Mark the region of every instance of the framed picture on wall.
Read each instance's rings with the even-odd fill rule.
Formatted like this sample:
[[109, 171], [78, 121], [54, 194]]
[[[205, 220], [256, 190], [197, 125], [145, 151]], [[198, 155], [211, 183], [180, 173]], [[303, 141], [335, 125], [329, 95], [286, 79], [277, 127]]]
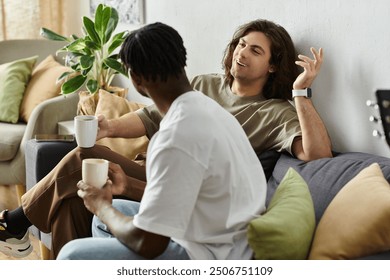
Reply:
[[144, 24], [144, 0], [90, 0], [90, 12], [91, 16], [94, 16], [97, 6], [102, 3], [115, 8], [118, 12], [119, 18], [119, 22], [123, 24], [136, 25]]

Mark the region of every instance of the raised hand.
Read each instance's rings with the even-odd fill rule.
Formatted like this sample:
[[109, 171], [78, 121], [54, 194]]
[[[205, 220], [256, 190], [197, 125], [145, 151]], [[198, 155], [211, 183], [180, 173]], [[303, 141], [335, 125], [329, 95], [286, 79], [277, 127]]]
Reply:
[[315, 48], [311, 47], [310, 50], [313, 55], [313, 58], [303, 55], [298, 55], [299, 61], [294, 62], [303, 68], [303, 72], [298, 76], [293, 85], [293, 89], [300, 89], [309, 88], [319, 72], [323, 61], [323, 52], [322, 48], [319, 48], [318, 53]]

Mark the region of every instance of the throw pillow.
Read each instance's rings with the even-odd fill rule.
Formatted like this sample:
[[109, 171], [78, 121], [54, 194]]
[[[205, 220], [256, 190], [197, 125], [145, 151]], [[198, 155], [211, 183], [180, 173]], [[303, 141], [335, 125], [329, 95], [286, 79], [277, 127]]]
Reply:
[[[107, 92], [103, 90], [99, 90], [99, 101], [96, 107], [96, 115], [102, 114], [108, 119], [117, 118], [127, 113], [132, 112], [144, 107], [144, 105], [129, 101], [125, 98]], [[143, 137], [129, 139], [125, 138], [106, 138], [100, 139], [97, 143], [108, 147], [112, 150], [132, 160], [134, 160], [137, 154], [141, 153], [146, 152], [149, 141], [147, 137], [143, 135]]]
[[390, 185], [384, 177], [380, 167], [376, 162], [361, 171], [341, 189], [334, 198], [325, 211], [318, 225], [314, 238], [309, 258], [312, 259], [354, 259], [390, 250]]
[[5, 122], [13, 123], [17, 123], [19, 119], [19, 110], [27, 84], [31, 76], [31, 73], [34, 66], [38, 57], [37, 55], [32, 57], [26, 58], [7, 63], [0, 65], [0, 121]]
[[61, 76], [61, 74], [69, 70], [69, 68], [62, 65], [54, 59], [53, 55], [49, 55], [33, 69], [32, 75], [30, 80], [27, 86], [23, 99], [20, 110], [20, 119], [27, 123], [34, 108], [42, 102], [46, 100], [54, 97], [59, 95], [61, 91], [61, 83], [57, 83], [57, 79]]
[[287, 172], [277, 189], [269, 204], [267, 211], [262, 215], [249, 223], [247, 235], [249, 244], [253, 250], [255, 259], [270, 260], [280, 259], [285, 260], [291, 260], [306, 259], [308, 255], [315, 227], [315, 216], [313, 202], [307, 184], [299, 174], [294, 169], [290, 168]]

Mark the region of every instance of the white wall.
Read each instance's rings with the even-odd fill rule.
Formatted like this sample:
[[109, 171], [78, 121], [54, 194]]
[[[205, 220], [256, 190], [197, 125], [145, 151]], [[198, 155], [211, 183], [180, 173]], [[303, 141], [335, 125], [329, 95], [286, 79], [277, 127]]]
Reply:
[[146, 16], [146, 23], [160, 21], [169, 24], [178, 30], [183, 37], [188, 53], [188, 63], [187, 72], [190, 77], [199, 73], [221, 72], [221, 62], [224, 49], [237, 27], [242, 24], [258, 18], [269, 19], [284, 26], [292, 37], [299, 51], [309, 56], [309, 46], [324, 48], [325, 60], [320, 75], [312, 86], [314, 95], [313, 101], [327, 127], [335, 150], [369, 152], [390, 157], [390, 150], [384, 141], [372, 137], [372, 130], [381, 126], [369, 123], [368, 118], [375, 111], [365, 106], [366, 99], [375, 99], [375, 90], [379, 88], [390, 88], [390, 38], [388, 30], [390, 23], [390, 5], [388, 0], [322, 0], [227, 0], [145, 0]]

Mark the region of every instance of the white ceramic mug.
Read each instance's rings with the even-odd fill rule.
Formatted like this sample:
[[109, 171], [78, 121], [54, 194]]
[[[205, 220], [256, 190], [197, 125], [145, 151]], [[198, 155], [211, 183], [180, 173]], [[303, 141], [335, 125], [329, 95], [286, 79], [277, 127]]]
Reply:
[[97, 116], [89, 115], [82, 115], [74, 117], [74, 121], [75, 135], [78, 146], [84, 148], [90, 148], [94, 146], [96, 142], [96, 140], [98, 129], [98, 120]]
[[87, 158], [89, 159], [84, 159], [82, 162], [82, 181], [87, 184], [96, 187], [101, 188], [106, 184], [108, 177], [108, 171], [109, 163], [108, 161], [104, 159], [92, 158]]

